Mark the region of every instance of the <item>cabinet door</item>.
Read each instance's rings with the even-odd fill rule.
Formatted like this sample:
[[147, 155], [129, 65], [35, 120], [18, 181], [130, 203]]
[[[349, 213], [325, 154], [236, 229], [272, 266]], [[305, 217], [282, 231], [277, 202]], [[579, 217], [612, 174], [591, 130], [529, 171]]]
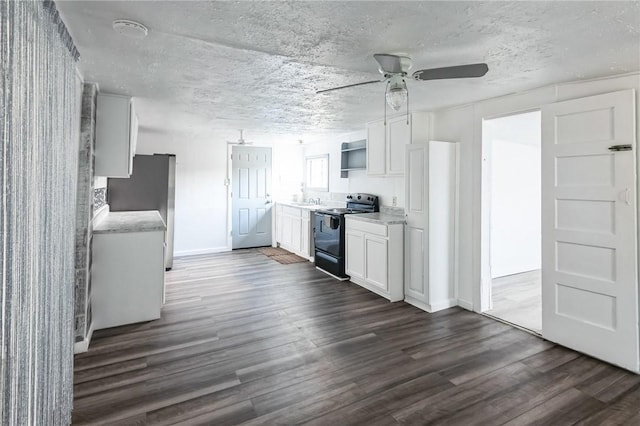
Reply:
[[405, 207], [406, 215], [405, 238], [405, 260], [404, 289], [405, 295], [415, 299], [428, 305], [428, 269], [429, 247], [428, 222], [429, 218], [428, 211], [429, 194], [427, 189], [429, 184], [429, 172], [428, 167], [429, 153], [427, 144], [414, 144], [406, 147], [406, 167], [405, 184], [406, 190]]
[[283, 215], [282, 220], [282, 236], [281, 241], [282, 245], [286, 248], [291, 248], [293, 241], [293, 218], [287, 215]]
[[96, 117], [96, 132], [94, 173], [96, 176], [129, 178], [132, 170], [132, 146], [131, 133], [135, 123], [131, 122], [132, 118], [131, 97], [107, 94], [99, 94], [97, 98]]
[[282, 243], [283, 241], [283, 219], [282, 206], [278, 205], [276, 205], [275, 212], [275, 233], [276, 243]]
[[389, 120], [387, 125], [388, 129], [387, 142], [388, 147], [387, 160], [387, 175], [403, 175], [405, 170], [405, 145], [409, 144], [411, 140], [411, 115], [407, 123], [407, 116], [401, 116]]
[[302, 212], [306, 217], [302, 218], [301, 229], [301, 247], [300, 252], [301, 256], [309, 258], [310, 254], [310, 221], [308, 218], [308, 213]]
[[367, 127], [367, 175], [384, 175], [386, 171], [386, 130], [384, 122], [376, 122], [374, 123], [370, 123]]
[[135, 155], [137, 145], [138, 131], [138, 118], [134, 106], [133, 101], [130, 101], [130, 123], [131, 125], [129, 135], [129, 174], [133, 174], [133, 159]]
[[346, 273], [351, 276], [365, 279], [365, 262], [364, 239], [364, 234], [360, 232], [354, 232], [348, 231], [345, 233], [346, 241]]
[[387, 248], [388, 244], [387, 240], [381, 238], [373, 237], [369, 235], [365, 235], [365, 278], [367, 282], [387, 292], [388, 292], [388, 252]]
[[292, 238], [291, 245], [292, 249], [296, 254], [300, 254], [302, 250], [301, 248], [302, 240], [302, 220], [299, 216], [294, 218], [291, 218], [292, 222]]

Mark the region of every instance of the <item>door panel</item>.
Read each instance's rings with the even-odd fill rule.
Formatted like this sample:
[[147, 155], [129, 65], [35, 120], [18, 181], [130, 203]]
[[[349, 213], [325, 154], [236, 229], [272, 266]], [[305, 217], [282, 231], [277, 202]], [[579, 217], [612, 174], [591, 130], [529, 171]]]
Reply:
[[424, 277], [424, 262], [425, 230], [406, 226], [405, 229], [406, 246], [405, 255], [408, 259], [407, 273], [405, 279], [405, 293], [410, 296], [420, 300], [428, 300], [428, 296], [426, 293], [426, 283]]
[[302, 229], [302, 220], [300, 217], [292, 218], [292, 239], [291, 244], [294, 252], [300, 252], [301, 248], [302, 236], [301, 237]]
[[399, 175], [404, 174], [405, 168], [405, 145], [409, 144], [411, 140], [411, 117], [403, 116], [388, 120], [388, 175], [397, 174]]
[[271, 175], [271, 148], [242, 146], [232, 146], [232, 245], [233, 249], [252, 247], [268, 246], [272, 244], [271, 207], [270, 195]]
[[[548, 339], [634, 371], [638, 371], [638, 324], [636, 191], [635, 136], [635, 94], [633, 89], [548, 105], [542, 108], [543, 242], [542, 284], [543, 302], [543, 336]], [[630, 144], [633, 150], [616, 152], [609, 150], [610, 145]]]
[[271, 225], [270, 221], [267, 220], [267, 209], [264, 207], [260, 207], [256, 209], [257, 217], [256, 234], [264, 234], [270, 231]]
[[365, 279], [372, 284], [387, 292], [388, 292], [388, 267], [387, 262], [388, 256], [388, 252], [387, 248], [388, 244], [387, 240], [365, 236]]
[[366, 151], [367, 157], [367, 174], [372, 175], [384, 175], [386, 171], [386, 128], [383, 122], [368, 124], [367, 131], [367, 147]]
[[349, 275], [364, 279], [365, 275], [365, 266], [364, 233], [359, 233], [347, 232], [345, 241], [346, 249], [346, 271]]
[[405, 295], [413, 298], [424, 303], [428, 303], [429, 297], [427, 289], [428, 285], [429, 267], [428, 260], [429, 256], [428, 235], [428, 195], [429, 175], [427, 166], [429, 159], [428, 154], [429, 144], [414, 144], [406, 146], [406, 171], [405, 175], [406, 201], [405, 250]]
[[249, 209], [243, 208], [238, 210], [238, 235], [243, 236], [248, 235], [250, 226]]

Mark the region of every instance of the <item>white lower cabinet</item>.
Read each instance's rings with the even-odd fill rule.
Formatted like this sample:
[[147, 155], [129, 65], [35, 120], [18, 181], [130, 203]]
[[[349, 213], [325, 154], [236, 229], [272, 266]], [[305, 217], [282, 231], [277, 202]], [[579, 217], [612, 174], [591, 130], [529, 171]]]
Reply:
[[313, 250], [312, 225], [314, 212], [309, 209], [280, 204], [276, 204], [275, 213], [275, 222], [276, 234], [275, 245], [287, 250], [307, 259], [313, 260]]
[[161, 231], [142, 232], [95, 233], [93, 237], [92, 250], [92, 300], [93, 322], [95, 330], [151, 320], [160, 318], [164, 295], [164, 230]]
[[359, 220], [353, 216], [347, 215], [345, 232], [346, 246], [346, 273], [351, 277], [351, 281], [365, 288], [394, 302], [404, 300], [403, 265], [403, 224], [380, 224]]

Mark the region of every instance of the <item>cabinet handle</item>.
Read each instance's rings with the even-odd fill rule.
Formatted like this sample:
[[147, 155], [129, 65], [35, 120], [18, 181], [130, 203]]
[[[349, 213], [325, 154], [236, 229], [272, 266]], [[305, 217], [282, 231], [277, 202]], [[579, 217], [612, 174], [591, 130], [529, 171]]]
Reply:
[[629, 188], [625, 188], [624, 195], [624, 200], [627, 205], [630, 205], [630, 190]]
[[630, 144], [623, 144], [621, 145], [614, 145], [609, 147], [608, 149], [611, 151], [617, 152], [620, 151], [631, 151], [632, 149], [632, 145]]

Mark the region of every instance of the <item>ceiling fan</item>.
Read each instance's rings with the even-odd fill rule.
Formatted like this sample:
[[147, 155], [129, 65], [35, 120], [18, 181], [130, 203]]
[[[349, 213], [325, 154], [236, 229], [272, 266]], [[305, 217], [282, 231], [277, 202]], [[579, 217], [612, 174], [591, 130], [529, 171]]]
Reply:
[[253, 145], [254, 142], [250, 142], [246, 141], [243, 137], [243, 129], [239, 129], [240, 135], [239, 139], [236, 141], [227, 141], [227, 144], [232, 145]]
[[[379, 65], [379, 72], [383, 75], [384, 79], [362, 82], [318, 91], [315, 93], [322, 93], [357, 86], [383, 82], [387, 83], [385, 95], [386, 100], [385, 109], [387, 104], [396, 111], [406, 102], [408, 111], [408, 92], [406, 84], [406, 79], [412, 64], [412, 60], [408, 55], [380, 54], [372, 55]], [[419, 70], [410, 75], [415, 80], [429, 80], [482, 77], [488, 72], [488, 66], [484, 63], [471, 64], [428, 69]]]

